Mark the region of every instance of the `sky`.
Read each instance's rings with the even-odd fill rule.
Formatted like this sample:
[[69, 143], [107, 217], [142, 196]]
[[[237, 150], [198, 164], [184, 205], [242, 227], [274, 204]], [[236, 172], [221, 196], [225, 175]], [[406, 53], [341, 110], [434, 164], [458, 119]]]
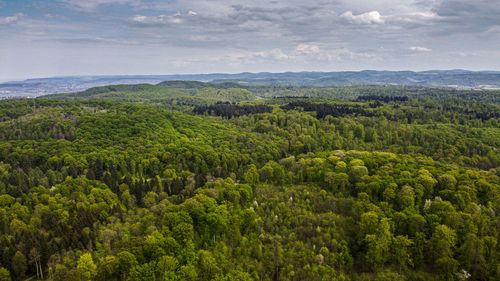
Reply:
[[500, 0], [306, 0], [255, 0], [251, 1], [201, 0], [178, 1], [168, 0], [0, 0], [0, 80], [40, 77], [79, 75], [109, 75], [260, 72], [373, 70], [420, 70], [443, 69], [500, 70]]

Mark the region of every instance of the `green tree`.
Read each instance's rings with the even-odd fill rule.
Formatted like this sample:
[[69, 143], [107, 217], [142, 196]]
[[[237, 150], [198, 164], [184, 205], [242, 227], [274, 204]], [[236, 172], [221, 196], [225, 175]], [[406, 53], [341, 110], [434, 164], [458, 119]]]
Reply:
[[25, 273], [27, 269], [27, 260], [25, 256], [19, 251], [18, 250], [12, 258], [12, 268], [14, 275], [17, 279], [22, 279], [25, 275]]
[[274, 171], [271, 165], [266, 165], [260, 169], [260, 181], [267, 183], [271, 182], [273, 178], [273, 171]]
[[435, 261], [440, 258], [448, 258], [453, 256], [453, 249], [455, 245], [456, 241], [456, 233], [446, 225], [440, 225], [436, 227], [436, 228], [431, 238], [430, 245], [430, 250], [433, 257]]
[[330, 190], [335, 193], [339, 190], [342, 194], [347, 195], [347, 192], [349, 184], [349, 176], [345, 173], [338, 173], [330, 172], [325, 175], [325, 180], [327, 183]]
[[254, 185], [258, 183], [259, 181], [259, 174], [255, 165], [254, 164], [250, 164], [252, 165], [249, 165], [248, 170], [245, 172], [244, 177], [245, 182], [251, 185]]
[[465, 240], [462, 244], [459, 250], [461, 253], [460, 260], [462, 266], [476, 278], [480, 280], [484, 280], [488, 278], [487, 266], [488, 266], [487, 262], [485, 258], [485, 245], [482, 239], [479, 239], [476, 235], [472, 233], [468, 233], [465, 238]]
[[8, 270], [2, 267], [0, 267], [0, 281], [11, 281], [11, 279], [10, 274]]
[[367, 251], [365, 257], [366, 264], [373, 270], [377, 268], [382, 267], [389, 258], [388, 254], [392, 240], [392, 235], [390, 231], [389, 219], [385, 218], [380, 221], [377, 227], [375, 234], [370, 234], [366, 235], [364, 240], [367, 245]]
[[458, 272], [458, 266], [459, 266], [458, 262], [454, 259], [450, 257], [444, 257], [437, 259], [435, 265], [439, 272], [440, 277], [441, 275], [441, 280], [449, 281], [453, 281], [456, 279], [456, 275]]
[[87, 281], [93, 280], [97, 273], [97, 268], [92, 258], [91, 254], [87, 253], [85, 253], [79, 258], [77, 266], [78, 271], [82, 280]]
[[203, 250], [199, 250], [197, 255], [197, 259], [199, 271], [198, 276], [201, 280], [213, 280], [221, 271], [217, 264], [216, 260], [212, 256], [211, 252]]
[[399, 272], [406, 271], [408, 268], [408, 266], [412, 266], [413, 262], [410, 255], [409, 248], [413, 243], [412, 241], [405, 236], [397, 235], [399, 236], [394, 237], [392, 247], [393, 247], [394, 259], [399, 268]]
[[169, 256], [162, 256], [158, 262], [156, 267], [157, 275], [161, 277], [159, 278], [162, 280], [174, 280], [175, 276], [175, 272], [177, 269], [179, 265], [178, 261], [175, 257]]
[[117, 256], [119, 263], [119, 270], [121, 277], [122, 280], [126, 279], [131, 269], [134, 268], [137, 263], [136, 257], [131, 253], [127, 251], [122, 251], [117, 254]]
[[178, 269], [177, 274], [177, 280], [181, 280], [192, 281], [197, 280], [197, 273], [195, 267], [191, 265], [186, 265], [188, 266], [182, 266]]
[[129, 280], [140, 281], [154, 281], [156, 280], [155, 269], [155, 263], [153, 260], [152, 262], [143, 264], [141, 265], [136, 265], [131, 271], [130, 275]]
[[120, 278], [120, 274], [119, 267], [120, 266], [118, 257], [113, 256], [107, 256], [105, 257], [100, 259], [97, 266], [97, 279], [102, 280], [117, 280]]

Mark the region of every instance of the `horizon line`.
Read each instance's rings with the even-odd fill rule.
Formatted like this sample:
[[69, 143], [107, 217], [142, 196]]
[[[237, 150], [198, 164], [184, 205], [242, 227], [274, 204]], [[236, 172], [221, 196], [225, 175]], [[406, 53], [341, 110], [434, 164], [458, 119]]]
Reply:
[[234, 72], [217, 72], [195, 73], [181, 73], [159, 74], [76, 74], [60, 75], [38, 76], [19, 78], [0, 78], [0, 84], [12, 82], [22, 82], [27, 80], [44, 79], [69, 78], [88, 77], [126, 77], [149, 76], [170, 76], [193, 75], [227, 75], [250, 74], [260, 74], [267, 73], [271, 74], [294, 73], [331, 73], [354, 72], [366, 72], [370, 71], [379, 72], [412, 72], [417, 73], [437, 71], [462, 71], [479, 73], [484, 72], [498, 72], [500, 75], [500, 70], [473, 70], [457, 68], [452, 69], [438, 69], [416, 70], [401, 69], [401, 70], [372, 69], [354, 70], [321, 71], [310, 70], [294, 71], [288, 71], [274, 72], [264, 71], [254, 72], [250, 71]]

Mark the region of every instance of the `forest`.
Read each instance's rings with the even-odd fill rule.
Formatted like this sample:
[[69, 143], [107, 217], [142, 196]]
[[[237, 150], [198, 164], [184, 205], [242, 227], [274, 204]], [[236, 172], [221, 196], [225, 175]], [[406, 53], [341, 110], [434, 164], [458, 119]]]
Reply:
[[74, 93], [50, 95], [34, 99], [0, 99], [0, 281], [37, 280], [72, 281], [109, 280], [240, 280], [431, 281], [500, 280], [500, 92], [411, 86], [298, 87], [292, 86], [244, 86], [234, 83], [214, 83], [170, 81], [154, 85], [111, 85]]

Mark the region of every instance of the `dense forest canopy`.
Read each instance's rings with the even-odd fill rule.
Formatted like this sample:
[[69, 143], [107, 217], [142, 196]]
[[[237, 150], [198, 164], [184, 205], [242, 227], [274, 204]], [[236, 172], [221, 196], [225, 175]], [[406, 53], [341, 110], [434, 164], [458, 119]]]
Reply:
[[398, 86], [362, 86], [331, 88], [279, 86], [239, 86], [235, 82], [222, 84], [178, 81], [170, 81], [156, 85], [141, 84], [97, 87], [82, 92], [48, 96], [36, 99], [0, 100], [0, 281], [33, 279], [56, 280], [452, 280], [500, 280], [500, 91], [460, 91], [452, 89]]

